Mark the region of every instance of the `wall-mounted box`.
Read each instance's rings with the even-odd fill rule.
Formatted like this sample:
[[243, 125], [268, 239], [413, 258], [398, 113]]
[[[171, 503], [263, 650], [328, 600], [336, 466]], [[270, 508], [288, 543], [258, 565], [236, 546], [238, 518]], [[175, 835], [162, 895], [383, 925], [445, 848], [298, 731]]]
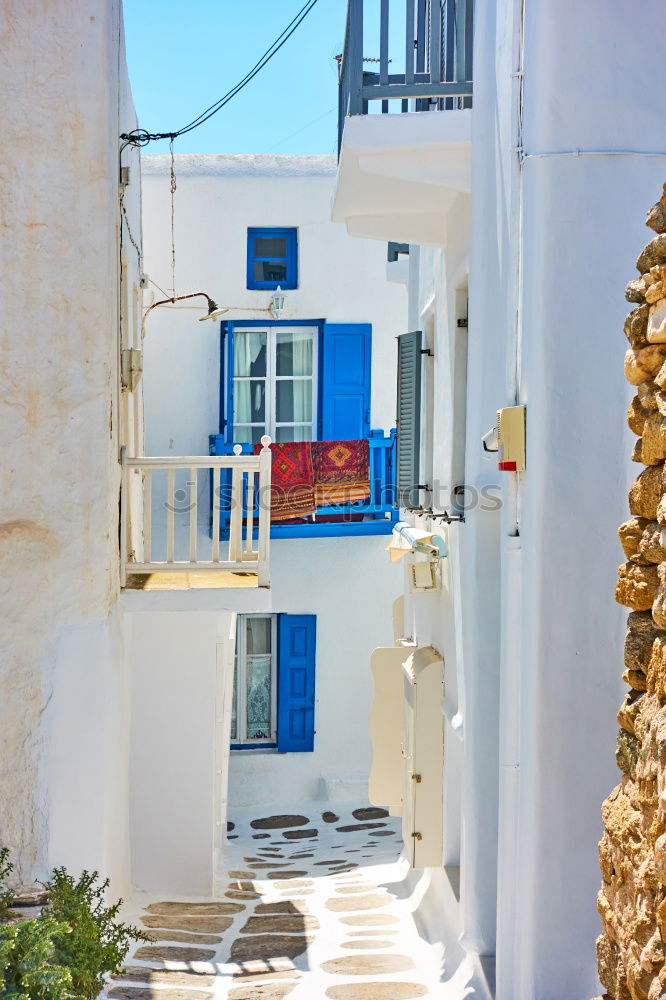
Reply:
[[526, 406], [518, 406], [506, 407], [497, 411], [498, 464], [499, 470], [521, 472], [525, 470], [526, 460]]
[[441, 655], [430, 646], [415, 650], [405, 661], [403, 667], [404, 707], [403, 837], [409, 861], [414, 868], [437, 867], [442, 866], [443, 848], [443, 777], [444, 717], [442, 708], [444, 696], [444, 664]]

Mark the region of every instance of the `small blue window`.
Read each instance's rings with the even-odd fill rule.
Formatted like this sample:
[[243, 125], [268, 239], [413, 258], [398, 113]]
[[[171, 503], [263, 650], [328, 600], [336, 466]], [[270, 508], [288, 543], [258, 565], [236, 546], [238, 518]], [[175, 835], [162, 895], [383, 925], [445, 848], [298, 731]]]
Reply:
[[249, 228], [247, 244], [247, 288], [273, 290], [279, 286], [283, 289], [294, 289], [298, 286], [297, 261], [297, 228]]

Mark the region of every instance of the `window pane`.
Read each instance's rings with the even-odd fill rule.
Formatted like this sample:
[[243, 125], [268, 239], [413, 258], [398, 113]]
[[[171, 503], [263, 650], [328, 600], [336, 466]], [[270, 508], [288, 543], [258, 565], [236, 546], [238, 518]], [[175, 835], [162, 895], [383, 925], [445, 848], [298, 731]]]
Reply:
[[271, 656], [265, 657], [254, 657], [247, 660], [246, 669], [247, 711], [247, 739], [271, 739]]
[[253, 444], [260, 443], [262, 436], [266, 433], [265, 426], [255, 426], [253, 427], [234, 424], [233, 435], [234, 443], [247, 444]]
[[286, 262], [280, 261], [255, 261], [253, 267], [253, 277], [255, 281], [260, 281], [282, 283], [286, 282], [287, 272], [287, 267]]
[[266, 375], [266, 352], [267, 335], [266, 331], [238, 331], [234, 332], [234, 375], [262, 377]]
[[312, 418], [312, 386], [311, 379], [305, 380], [280, 380], [276, 382], [276, 422], [280, 423], [293, 422], [310, 422]]
[[311, 375], [313, 371], [313, 335], [311, 331], [278, 331], [276, 345], [276, 372], [278, 376], [301, 375]]
[[265, 380], [243, 380], [235, 379], [234, 384], [233, 417], [234, 424], [265, 423]]
[[312, 427], [307, 425], [303, 426], [284, 426], [276, 428], [276, 442], [289, 442], [312, 441]]
[[254, 257], [259, 258], [287, 258], [287, 241], [285, 237], [254, 237]]
[[246, 620], [246, 649], [248, 655], [257, 654], [269, 654], [271, 651], [271, 619], [267, 617], [248, 617]]

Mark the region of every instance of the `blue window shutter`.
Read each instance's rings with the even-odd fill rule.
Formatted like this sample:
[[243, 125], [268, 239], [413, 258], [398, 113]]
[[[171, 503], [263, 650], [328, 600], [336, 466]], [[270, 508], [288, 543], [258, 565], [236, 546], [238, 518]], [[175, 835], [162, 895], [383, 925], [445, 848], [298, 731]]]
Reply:
[[356, 440], [368, 437], [370, 428], [372, 328], [370, 324], [340, 324], [326, 323], [323, 332], [323, 357], [321, 387], [321, 440]]
[[295, 752], [314, 751], [315, 673], [316, 616], [281, 614], [278, 618], [278, 748], [279, 752]]

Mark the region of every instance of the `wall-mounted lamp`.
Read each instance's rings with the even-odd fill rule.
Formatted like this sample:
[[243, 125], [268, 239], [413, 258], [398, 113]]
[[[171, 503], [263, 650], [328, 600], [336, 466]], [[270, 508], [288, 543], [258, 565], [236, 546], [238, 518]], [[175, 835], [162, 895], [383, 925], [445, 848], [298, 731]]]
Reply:
[[274, 319], [279, 320], [280, 316], [285, 304], [285, 294], [282, 290], [279, 284], [271, 297], [271, 312]]

